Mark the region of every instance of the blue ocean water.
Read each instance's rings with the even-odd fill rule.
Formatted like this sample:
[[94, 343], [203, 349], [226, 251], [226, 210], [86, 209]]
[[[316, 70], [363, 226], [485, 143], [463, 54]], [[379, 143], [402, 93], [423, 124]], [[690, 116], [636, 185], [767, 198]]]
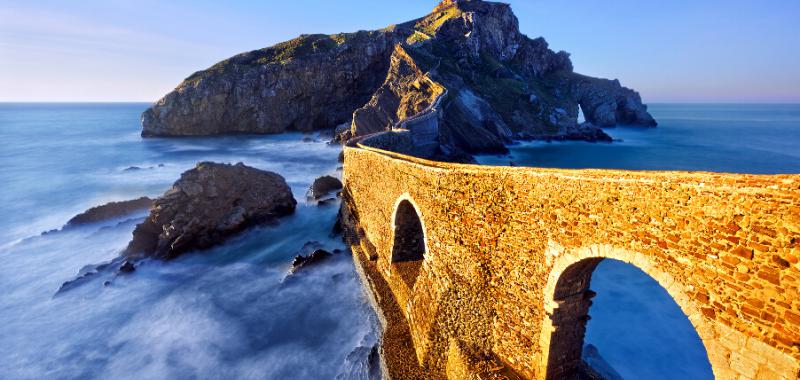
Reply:
[[[345, 248], [340, 240], [329, 237], [338, 206], [320, 207], [306, 202], [305, 191], [317, 175], [337, 175], [338, 146], [329, 146], [320, 135], [305, 143], [301, 134], [207, 138], [141, 139], [139, 116], [148, 104], [0, 104], [0, 301], [0, 379], [80, 379], [99, 378], [162, 379], [205, 378], [302, 379], [365, 378], [366, 358], [376, 339], [376, 318], [366, 301], [349, 255], [344, 252], [316, 268], [286, 279], [292, 258], [311, 240], [329, 250]], [[245, 164], [277, 172], [286, 177], [299, 204], [296, 213], [275, 226], [253, 229], [208, 252], [186, 255], [170, 263], [151, 261], [141, 264], [132, 276], [106, 273], [54, 298], [61, 283], [73, 279], [82, 267], [112, 260], [130, 239], [133, 228], [145, 215], [40, 236], [41, 232], [60, 228], [70, 217], [90, 207], [108, 202], [163, 194], [181, 173], [203, 160]]]
[[[800, 173], [800, 105], [714, 104], [654, 104], [649, 109], [660, 125], [656, 128], [618, 127], [605, 130], [617, 141], [610, 144], [595, 144], [580, 142], [525, 142], [511, 147], [508, 155], [479, 157], [479, 163], [495, 165], [510, 165], [567, 168], [597, 168], [643, 170], [684, 170], [763, 174], [786, 173]], [[714, 379], [706, 352], [694, 328], [678, 306], [658, 283], [636, 267], [616, 260], [603, 260], [593, 275], [591, 287], [597, 294], [589, 313], [592, 318], [588, 323], [585, 342], [596, 346], [605, 360], [625, 379]]]
[[[377, 339], [375, 318], [365, 300], [350, 257], [343, 253], [317, 269], [286, 282], [290, 260], [310, 240], [332, 249], [344, 246], [328, 235], [337, 207], [321, 208], [305, 201], [306, 189], [319, 174], [337, 175], [338, 148], [326, 145], [322, 136], [312, 135], [310, 143], [300, 134], [202, 138], [140, 139], [140, 117], [147, 104], [0, 104], [0, 290], [0, 379], [77, 378], [364, 378], [366, 354]], [[297, 213], [276, 226], [253, 229], [210, 251], [186, 256], [169, 263], [146, 262], [131, 276], [103, 275], [55, 298], [55, 290], [85, 266], [111, 260], [127, 244], [135, 224], [143, 217], [42, 235], [43, 231], [58, 229], [75, 214], [101, 203], [162, 194], [182, 172], [203, 160], [238, 162], [278, 172], [287, 178], [299, 203]], [[611, 144], [565, 143], [524, 143], [512, 147], [510, 156], [483, 156], [482, 163], [570, 167], [704, 170], [761, 173], [800, 173], [800, 105], [655, 105], [650, 108], [661, 125], [656, 129], [616, 128], [608, 132], [621, 141]], [[711, 378], [702, 348], [690, 325], [680, 325], [682, 314], [647, 276], [628, 265], [606, 260], [596, 272], [592, 284], [598, 293], [586, 337], [625, 378]]]
[[579, 142], [525, 142], [511, 147], [510, 155], [480, 157], [479, 161], [484, 164], [507, 165], [512, 161], [519, 165], [562, 168], [599, 168], [641, 170], [687, 170], [761, 174], [800, 173], [800, 104], [766, 105], [752, 104], [656, 104], [650, 106], [650, 111], [659, 123], [657, 128], [619, 127], [606, 129], [607, 133], [619, 141], [609, 144], [594, 144]]

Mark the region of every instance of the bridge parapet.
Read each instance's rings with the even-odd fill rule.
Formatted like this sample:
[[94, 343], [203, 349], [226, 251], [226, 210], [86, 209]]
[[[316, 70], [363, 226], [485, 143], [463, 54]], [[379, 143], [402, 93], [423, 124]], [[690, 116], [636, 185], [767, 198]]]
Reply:
[[[345, 148], [345, 213], [355, 217], [349, 236], [362, 268], [370, 272], [376, 298], [397, 303], [403, 321], [417, 361], [432, 377], [457, 376], [465, 370], [464, 352], [477, 352], [482, 359], [501, 364], [511, 374], [530, 379], [567, 378], [575, 373], [591, 296], [589, 281], [595, 264], [605, 257], [626, 261], [645, 271], [665, 288], [688, 317], [702, 340], [717, 379], [798, 379], [800, 371], [800, 175], [767, 176], [684, 172], [641, 172], [606, 170], [566, 170], [477, 166], [434, 162], [361, 146]], [[399, 205], [404, 201], [412, 205], [423, 231], [424, 252], [420, 261], [397, 261], [392, 254], [397, 241], [408, 242], [406, 219], [397, 218]], [[409, 365], [387, 361], [390, 372]]]

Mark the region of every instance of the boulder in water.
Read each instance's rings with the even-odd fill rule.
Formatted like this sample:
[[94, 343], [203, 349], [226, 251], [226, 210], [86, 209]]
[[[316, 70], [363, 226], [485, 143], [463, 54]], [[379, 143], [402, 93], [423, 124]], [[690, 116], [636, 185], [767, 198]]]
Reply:
[[205, 249], [220, 243], [228, 237], [253, 225], [273, 221], [280, 217], [293, 213], [296, 203], [290, 188], [283, 177], [275, 173], [259, 170], [240, 163], [233, 165], [204, 162], [185, 172], [172, 188], [155, 202], [148, 217], [133, 231], [133, 238], [124, 252], [125, 257], [134, 258], [147, 256], [168, 260], [188, 251], [198, 249]]
[[310, 195], [315, 199], [319, 199], [329, 193], [334, 191], [341, 190], [343, 186], [342, 182], [336, 178], [331, 176], [323, 176], [316, 179], [312, 185], [310, 190]]
[[307, 256], [300, 255], [296, 256], [292, 263], [292, 267], [291, 272], [295, 273], [300, 270], [317, 264], [322, 261], [332, 256], [331, 253], [323, 249], [317, 249]]

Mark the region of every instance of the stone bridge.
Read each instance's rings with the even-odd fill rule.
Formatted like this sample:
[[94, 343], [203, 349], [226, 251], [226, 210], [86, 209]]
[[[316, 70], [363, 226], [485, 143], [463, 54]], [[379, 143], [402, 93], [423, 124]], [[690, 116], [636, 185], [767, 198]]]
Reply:
[[486, 378], [561, 379], [574, 377], [581, 365], [581, 349], [593, 291], [589, 289], [592, 272], [601, 259], [610, 258], [630, 263], [644, 271], [664, 287], [692, 323], [703, 342], [716, 379], [799, 379], [800, 370], [800, 175], [767, 176], [678, 172], [645, 172], [602, 170], [563, 170], [480, 166], [434, 162], [358, 145], [345, 148], [343, 223], [360, 272], [364, 277], [383, 322], [382, 357], [385, 374], [392, 378]]

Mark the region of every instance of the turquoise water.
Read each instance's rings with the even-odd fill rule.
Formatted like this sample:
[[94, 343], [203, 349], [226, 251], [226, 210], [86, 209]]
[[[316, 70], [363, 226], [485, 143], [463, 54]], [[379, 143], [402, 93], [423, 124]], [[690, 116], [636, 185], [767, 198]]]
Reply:
[[[323, 136], [286, 135], [164, 139], [140, 139], [140, 115], [147, 104], [0, 104], [0, 288], [0, 379], [81, 378], [321, 378], [366, 378], [364, 362], [376, 338], [375, 317], [366, 303], [350, 257], [344, 254], [290, 281], [284, 281], [289, 264], [307, 241], [316, 241], [330, 250], [344, 245], [328, 235], [336, 214], [336, 206], [322, 209], [306, 202], [304, 193], [315, 177], [325, 174], [338, 175], [336, 159], [340, 149], [327, 145]], [[200, 160], [238, 162], [278, 172], [287, 178], [299, 203], [297, 213], [276, 226], [253, 229], [210, 251], [186, 256], [170, 263], [146, 262], [131, 277], [105, 274], [55, 298], [54, 293], [63, 282], [73, 279], [82, 267], [112, 260], [127, 243], [135, 224], [144, 216], [43, 235], [39, 233], [59, 228], [72, 216], [97, 204], [163, 193], [180, 174]], [[510, 156], [480, 156], [482, 163], [572, 167], [705, 170], [760, 173], [800, 173], [800, 105], [654, 105], [651, 109], [661, 125], [656, 129], [616, 128], [608, 132], [621, 141], [611, 144], [563, 143], [524, 143], [512, 147]], [[598, 269], [592, 283], [598, 293], [586, 337], [625, 378], [711, 378], [703, 349], [678, 307], [646, 275], [627, 265], [606, 260]]]
[[[376, 320], [364, 297], [349, 254], [342, 253], [322, 265], [286, 280], [287, 272], [294, 254], [302, 253], [305, 242], [314, 241], [329, 250], [345, 248], [339, 239], [329, 237], [338, 206], [320, 207], [306, 202], [305, 192], [315, 177], [325, 174], [337, 175], [338, 147], [327, 145], [319, 135], [311, 142], [303, 142], [304, 135], [295, 135], [141, 140], [139, 116], [147, 104], [0, 104], [0, 241], [0, 379], [88, 379], [93, 378], [138, 379], [248, 378], [259, 379], [295, 378], [300, 379], [364, 378], [367, 355], [376, 341]], [[132, 230], [144, 216], [39, 236], [41, 232], [60, 228], [71, 216], [95, 205], [147, 195], [156, 196], [167, 190], [180, 174], [202, 160], [245, 164], [278, 172], [286, 177], [298, 201], [297, 212], [276, 227], [255, 228], [208, 252], [187, 255], [168, 263], [151, 261], [141, 264], [132, 276], [119, 276], [107, 272], [75, 289], [53, 297], [60, 284], [74, 278], [83, 267], [112, 260], [130, 239]]]
[[[610, 144], [527, 142], [512, 146], [508, 155], [478, 157], [482, 164], [531, 166], [563, 168], [605, 168], [639, 170], [683, 170], [765, 174], [778, 173], [800, 173], [800, 105], [700, 105], [656, 104], [649, 108], [660, 125], [656, 128], [616, 127], [606, 131], [618, 141]], [[596, 346], [603, 357], [624, 379], [714, 379], [705, 350], [693, 327], [678, 306], [658, 283], [634, 266], [616, 260], [604, 260], [593, 274], [591, 288], [597, 292], [590, 314], [585, 341]]]

